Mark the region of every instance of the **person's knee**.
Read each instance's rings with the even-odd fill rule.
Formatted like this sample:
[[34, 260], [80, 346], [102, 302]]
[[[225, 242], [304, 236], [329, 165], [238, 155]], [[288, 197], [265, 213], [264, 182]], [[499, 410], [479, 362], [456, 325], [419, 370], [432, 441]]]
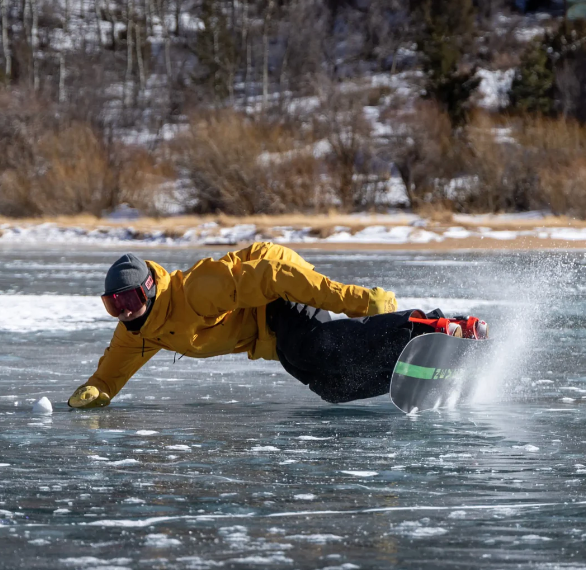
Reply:
[[307, 370], [312, 370], [315, 368], [323, 369], [325, 363], [329, 363], [334, 367], [331, 357], [337, 351], [340, 339], [321, 326], [317, 326], [310, 330], [296, 336], [289, 335], [286, 339], [277, 339], [279, 349], [282, 350], [288, 361], [296, 367]]

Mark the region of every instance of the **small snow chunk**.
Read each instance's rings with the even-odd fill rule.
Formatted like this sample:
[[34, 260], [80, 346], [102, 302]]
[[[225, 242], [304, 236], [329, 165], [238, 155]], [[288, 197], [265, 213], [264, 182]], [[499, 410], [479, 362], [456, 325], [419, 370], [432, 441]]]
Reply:
[[140, 504], [145, 503], [145, 500], [133, 497], [130, 497], [126, 499], [122, 502], [129, 504]]
[[305, 441], [320, 441], [332, 439], [332, 437], [318, 437], [306, 435], [302, 436], [299, 436], [297, 439]]
[[172, 445], [166, 446], [166, 449], [177, 451], [189, 451], [191, 448], [187, 445], [182, 444], [178, 444], [176, 445]]
[[289, 558], [285, 556], [281, 553], [277, 553], [271, 556], [261, 556], [255, 555], [239, 558], [234, 558], [229, 561], [240, 564], [251, 565], [262, 565], [269, 568], [274, 564], [289, 564], [293, 563], [293, 559]]
[[521, 537], [522, 540], [533, 541], [550, 541], [553, 539], [546, 537], [533, 534], [528, 534], [530, 535], [525, 535]]
[[527, 444], [523, 446], [513, 446], [513, 448], [518, 449], [522, 449], [528, 452], [535, 452], [539, 451], [539, 447], [534, 446], [530, 444]]
[[157, 434], [160, 432], [153, 430], [138, 430], [136, 433], [136, 435], [144, 436], [155, 435], [153, 434]]
[[561, 401], [567, 403], [571, 403], [577, 401], [573, 398], [569, 397], [565, 397], [561, 398]]
[[11, 465], [10, 463], [0, 463], [0, 467], [7, 467]]
[[422, 527], [416, 529], [412, 534], [413, 537], [418, 538], [437, 536], [447, 533], [447, 529], [440, 527]]
[[462, 510], [455, 510], [448, 515], [448, 518], [455, 519], [464, 519], [466, 516], [466, 511]]
[[104, 567], [112, 568], [115, 566], [120, 567], [131, 563], [133, 561], [128, 558], [102, 559], [91, 556], [83, 556], [81, 557], [72, 557], [58, 560], [63, 564], [69, 566], [73, 566], [78, 568], [83, 566]]
[[317, 496], [311, 493], [306, 493], [308, 494], [298, 494], [294, 495], [294, 499], [297, 500], [306, 500], [310, 501], [315, 499], [316, 497]]
[[331, 534], [312, 534], [304, 535], [300, 534], [298, 535], [287, 535], [285, 538], [289, 540], [295, 540], [308, 542], [314, 544], [325, 544], [328, 542], [340, 541], [344, 539], [342, 536]]
[[370, 477], [378, 475], [378, 472], [372, 471], [349, 471], [343, 470], [345, 471], [341, 471], [341, 473], [359, 477]]
[[280, 451], [280, 449], [276, 447], [272, 446], [256, 446], [251, 449], [251, 451], [258, 452], [276, 451]]
[[38, 414], [50, 414], [54, 411], [50, 401], [47, 397], [43, 397], [33, 403], [32, 409], [33, 413]]
[[164, 548], [181, 545], [181, 541], [177, 539], [168, 537], [166, 534], [160, 533], [156, 533], [147, 535], [145, 545], [149, 547], [160, 548]]
[[140, 463], [141, 462], [135, 459], [122, 459], [124, 460], [113, 461], [109, 464], [111, 465], [118, 466], [122, 466], [135, 465]]
[[71, 512], [69, 509], [63, 508], [59, 508], [53, 511], [53, 513], [54, 515], [59, 514], [65, 514]]
[[191, 568], [199, 570], [206, 570], [211, 568], [216, 567], [224, 566], [224, 563], [205, 559], [198, 556], [188, 556], [177, 558], [177, 561], [189, 563], [185, 568]]

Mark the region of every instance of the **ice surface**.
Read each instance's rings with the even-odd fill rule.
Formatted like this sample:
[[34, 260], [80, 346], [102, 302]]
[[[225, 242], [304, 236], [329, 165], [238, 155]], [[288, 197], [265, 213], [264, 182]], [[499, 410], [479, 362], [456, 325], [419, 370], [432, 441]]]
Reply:
[[[582, 252], [517, 254], [346, 252], [303, 252], [308, 260], [333, 279], [395, 290], [401, 306], [479, 314], [490, 322], [494, 337], [505, 340], [486, 376], [486, 387], [495, 399], [489, 403], [402, 415], [384, 397], [342, 405], [329, 405], [284, 372], [276, 362], [248, 361], [245, 354], [198, 360], [184, 358], [173, 364], [173, 354], [161, 353], [140, 370], [108, 408], [83, 412], [67, 409], [66, 399], [93, 372], [116, 323], [104, 314], [99, 298], [106, 268], [125, 249], [17, 248], [0, 244], [0, 543], [6, 569], [172, 568], [181, 570], [227, 568], [373, 569], [477, 567], [490, 569], [580, 567], [586, 523], [585, 410], [581, 404], [586, 379], [583, 375], [586, 303], [582, 281], [584, 258]], [[169, 249], [139, 251], [171, 270], [188, 267], [200, 258], [222, 252]], [[53, 415], [32, 417], [31, 405], [43, 396], [53, 401]]]
[[113, 328], [113, 320], [105, 313], [104, 308], [99, 296], [39, 295], [0, 295], [0, 313], [4, 316], [0, 321], [0, 331], [20, 333], [28, 333], [42, 331], [72, 331], [90, 328]]

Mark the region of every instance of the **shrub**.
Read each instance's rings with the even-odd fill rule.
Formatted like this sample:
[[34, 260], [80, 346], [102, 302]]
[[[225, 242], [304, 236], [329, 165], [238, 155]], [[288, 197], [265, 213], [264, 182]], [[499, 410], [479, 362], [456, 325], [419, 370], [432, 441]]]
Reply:
[[315, 159], [311, 153], [305, 151], [299, 143], [304, 142], [288, 128], [259, 120], [255, 121], [235, 112], [224, 110], [203, 116], [195, 115], [191, 118], [189, 131], [178, 138], [173, 147], [178, 167], [187, 174], [192, 183], [192, 192], [185, 196], [186, 202], [195, 204], [192, 209], [198, 213], [210, 213], [221, 212], [233, 215], [249, 215], [259, 213], [278, 213], [293, 209], [304, 209], [312, 206], [314, 202], [317, 171]]
[[102, 142], [88, 125], [75, 123], [63, 130], [45, 135], [39, 142], [36, 149], [37, 158], [40, 168], [35, 180], [37, 198], [42, 213], [51, 215], [89, 213], [99, 216], [104, 209], [111, 208], [117, 204], [117, 178], [109, 158], [107, 150]]
[[395, 134], [391, 141], [390, 154], [400, 173], [408, 193], [411, 206], [418, 211], [428, 203], [442, 204], [446, 207], [450, 207], [450, 197], [446, 184], [452, 179], [463, 173], [467, 151], [462, 139], [453, 131], [451, 121], [447, 113], [441, 110], [436, 102], [427, 101], [419, 103], [414, 113], [406, 117], [401, 117], [401, 123], [394, 126]]
[[586, 129], [573, 120], [545, 118], [529, 116], [506, 121], [505, 127], [514, 137], [515, 141], [501, 142], [495, 139], [495, 127], [503, 127], [486, 114], [477, 114], [466, 132], [473, 153], [468, 169], [477, 173], [479, 180], [478, 192], [471, 195], [463, 206], [470, 211], [520, 211], [538, 208], [549, 208], [556, 214], [568, 214], [582, 217], [586, 216], [585, 177], [585, 163], [583, 156], [586, 145]]

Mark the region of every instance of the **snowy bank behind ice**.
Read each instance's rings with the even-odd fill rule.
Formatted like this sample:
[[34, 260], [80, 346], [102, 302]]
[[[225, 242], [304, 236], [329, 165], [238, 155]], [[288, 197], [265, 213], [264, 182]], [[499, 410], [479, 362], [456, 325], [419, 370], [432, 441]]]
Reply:
[[0, 331], [4, 331], [16, 333], [26, 333], [42, 331], [69, 331], [82, 330], [88, 328], [114, 328], [115, 320], [107, 315], [99, 296], [47, 295], [8, 295], [2, 294], [0, 298], [0, 313], [2, 317], [0, 321]]

